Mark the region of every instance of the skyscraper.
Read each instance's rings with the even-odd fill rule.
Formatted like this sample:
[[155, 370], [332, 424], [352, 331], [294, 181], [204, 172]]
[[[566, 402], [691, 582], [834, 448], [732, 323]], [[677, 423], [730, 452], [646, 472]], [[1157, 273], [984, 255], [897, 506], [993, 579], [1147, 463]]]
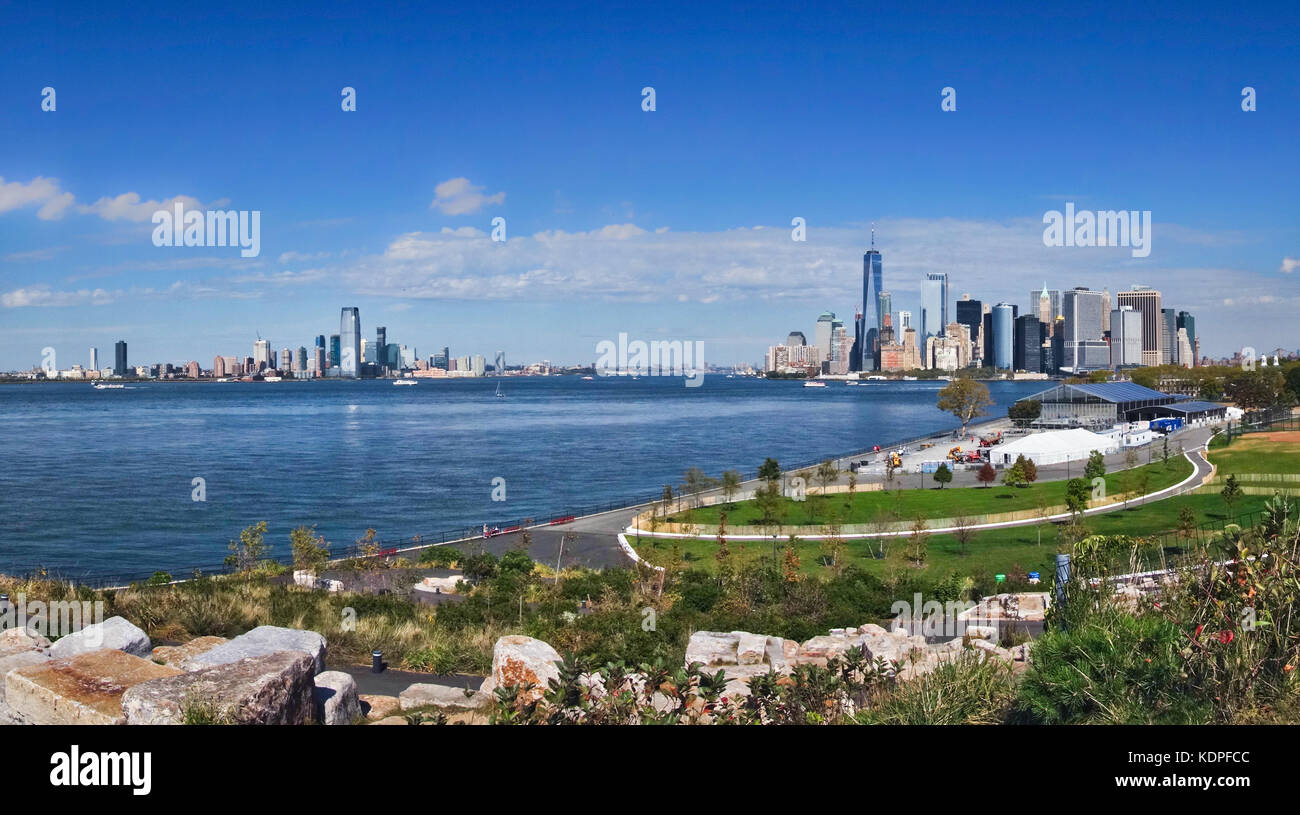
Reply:
[[327, 364], [327, 368], [336, 368], [340, 366], [341, 340], [339, 334], [330, 335], [329, 342]]
[[341, 313], [340, 338], [340, 376], [347, 378], [359, 378], [361, 359], [361, 327], [359, 317], [359, 309], [355, 307], [344, 307]]
[[499, 376], [505, 372], [506, 364], [504, 351], [497, 351], [494, 360], [494, 371]]
[[1112, 368], [1118, 368], [1124, 366], [1138, 366], [1142, 364], [1142, 314], [1129, 305], [1122, 305], [1112, 311], [1110, 321], [1111, 329], [1110, 350]]
[[118, 376], [125, 376], [127, 373], [127, 342], [120, 340], [115, 343], [115, 358], [114, 373]]
[[1189, 350], [1188, 358], [1181, 358], [1181, 363], [1186, 367], [1196, 367], [1197, 363], [1196, 355], [1197, 341], [1194, 317], [1189, 312], [1181, 311], [1177, 313], [1177, 328], [1185, 330]]
[[980, 333], [982, 329], [983, 306], [980, 300], [971, 299], [968, 294], [956, 303], [956, 322], [966, 326], [973, 344], [972, 357], [982, 358], [983, 352]]
[[1084, 287], [1077, 287], [1064, 293], [1062, 308], [1064, 319], [1063, 329], [1065, 333], [1063, 345], [1064, 357], [1063, 366], [1076, 373], [1110, 367], [1110, 350], [1103, 339], [1102, 316], [1104, 301], [1103, 292], [1091, 290]]
[[269, 368], [273, 368], [275, 364], [274, 354], [268, 340], [259, 339], [255, 341], [254, 357], [254, 363], [258, 370], [263, 370]]
[[1042, 357], [1043, 340], [1046, 332], [1045, 325], [1035, 313], [1016, 316], [1013, 358], [1013, 369], [1034, 373], [1043, 372]]
[[1177, 321], [1175, 309], [1165, 308], [1160, 311], [1162, 316], [1161, 335], [1161, 364], [1180, 364], [1181, 361], [1178, 356], [1177, 339]]
[[1162, 332], [1161, 293], [1148, 287], [1135, 285], [1131, 291], [1117, 293], [1116, 306], [1129, 306], [1142, 314], [1143, 355], [1142, 364], [1148, 366], [1160, 364], [1162, 355], [1160, 343]]
[[1006, 303], [999, 303], [992, 308], [993, 348], [993, 367], [1001, 369], [1012, 369], [1014, 362], [1014, 327], [1015, 315], [1013, 306]]
[[818, 349], [818, 363], [829, 360], [831, 351], [831, 337], [835, 320], [834, 313], [826, 311], [819, 316], [815, 325], [814, 334], [814, 344]]
[[1037, 315], [1039, 319], [1048, 325], [1050, 333], [1055, 322], [1055, 318], [1061, 314], [1061, 295], [1059, 290], [1047, 289], [1046, 281], [1041, 291], [1030, 291], [1030, 307], [1028, 313]]
[[859, 318], [859, 370], [864, 371], [874, 370], [880, 330], [883, 326], [883, 316], [880, 311], [877, 294], [883, 290], [883, 270], [881, 253], [874, 248], [874, 228], [872, 234], [872, 247], [863, 255], [863, 297], [862, 314]]
[[90, 347], [89, 369], [93, 371], [99, 371], [98, 362], [98, 349], [95, 347]]
[[948, 277], [946, 272], [932, 272], [927, 274], [921, 285], [921, 304], [919, 340], [923, 342], [928, 336], [943, 336], [948, 321]]

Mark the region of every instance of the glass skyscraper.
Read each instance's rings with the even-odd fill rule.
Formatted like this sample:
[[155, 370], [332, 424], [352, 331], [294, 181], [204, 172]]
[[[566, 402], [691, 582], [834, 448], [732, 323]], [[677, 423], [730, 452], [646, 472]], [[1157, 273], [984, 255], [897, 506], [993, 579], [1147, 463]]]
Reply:
[[992, 308], [993, 346], [993, 366], [999, 369], [1012, 369], [1014, 360], [1014, 323], [1016, 315], [1011, 304], [999, 303]]
[[948, 275], [942, 272], [932, 273], [927, 274], [921, 285], [921, 300], [920, 331], [918, 335], [918, 342], [924, 342], [925, 338], [932, 336], [944, 336], [948, 322]]
[[347, 378], [359, 378], [361, 358], [361, 329], [359, 317], [359, 309], [355, 307], [344, 307], [341, 314], [340, 337], [340, 355], [339, 364], [341, 376]]
[[863, 303], [861, 315], [858, 320], [858, 370], [863, 371], [875, 370], [876, 348], [883, 320], [878, 301], [878, 295], [883, 289], [883, 274], [881, 253], [872, 247], [863, 257]]

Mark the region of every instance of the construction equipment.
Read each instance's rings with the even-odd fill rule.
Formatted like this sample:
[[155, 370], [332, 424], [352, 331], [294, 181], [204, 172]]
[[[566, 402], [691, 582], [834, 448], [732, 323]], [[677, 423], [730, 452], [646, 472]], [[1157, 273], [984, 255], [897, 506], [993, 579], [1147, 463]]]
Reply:
[[960, 446], [954, 446], [948, 451], [947, 458], [955, 462], [961, 460], [961, 454], [962, 450]]
[[1002, 442], [1002, 432], [998, 430], [997, 434], [982, 436], [980, 442], [980, 447], [990, 447]]
[[898, 452], [890, 452], [890, 466], [893, 468], [898, 468], [902, 466], [902, 459]]

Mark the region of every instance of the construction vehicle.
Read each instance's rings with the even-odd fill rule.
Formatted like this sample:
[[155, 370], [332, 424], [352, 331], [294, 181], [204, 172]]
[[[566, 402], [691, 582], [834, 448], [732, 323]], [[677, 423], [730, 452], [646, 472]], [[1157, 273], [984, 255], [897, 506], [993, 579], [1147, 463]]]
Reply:
[[990, 447], [1002, 442], [1002, 432], [999, 431], [995, 434], [982, 436], [980, 440], [980, 447]]
[[947, 458], [953, 461], [960, 461], [962, 449], [960, 446], [954, 446], [948, 451]]
[[891, 452], [889, 455], [889, 464], [891, 468], [898, 468], [902, 466], [902, 459], [899, 453], [895, 452]]

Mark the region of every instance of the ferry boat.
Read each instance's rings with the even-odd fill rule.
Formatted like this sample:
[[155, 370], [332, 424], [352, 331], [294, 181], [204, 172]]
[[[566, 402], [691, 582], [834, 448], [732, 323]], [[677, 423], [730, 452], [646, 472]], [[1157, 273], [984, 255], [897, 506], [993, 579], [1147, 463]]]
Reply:
[[264, 382], [281, 382], [283, 377], [276, 376], [265, 376], [263, 379]]
[[98, 390], [111, 389], [125, 389], [125, 384], [120, 384], [98, 383], [93, 385], [94, 388]]
[[819, 381], [807, 381], [803, 383], [803, 388], [825, 388], [827, 383]]
[[859, 382], [855, 380], [850, 380], [845, 382], [846, 386], [858, 386]]
[[417, 380], [413, 379], [398, 379], [393, 382], [394, 386], [413, 385], [418, 384]]
[[584, 381], [591, 381], [595, 378], [594, 377], [587, 375], [580, 378]]

